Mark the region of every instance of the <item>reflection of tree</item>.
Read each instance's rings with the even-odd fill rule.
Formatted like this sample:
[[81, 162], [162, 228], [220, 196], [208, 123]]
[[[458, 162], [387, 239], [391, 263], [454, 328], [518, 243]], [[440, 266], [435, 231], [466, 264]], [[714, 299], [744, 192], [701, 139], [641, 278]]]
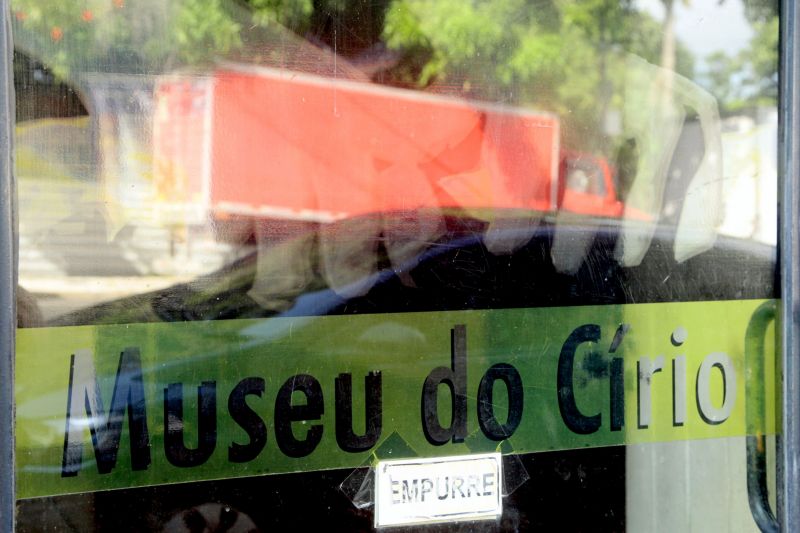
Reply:
[[334, 0], [181, 0], [170, 2], [155, 0], [12, 0], [15, 23], [15, 42], [32, 56], [41, 59], [61, 78], [74, 77], [85, 71], [108, 71], [129, 73], [158, 72], [183, 65], [202, 63], [259, 44], [265, 28], [287, 28], [319, 44], [326, 45], [347, 56], [360, 52], [379, 41], [389, 0], [357, 0], [345, 2]]
[[[153, 52], [158, 48], [165, 50], [170, 49], [170, 43], [180, 39], [180, 31], [168, 32], [168, 24], [175, 13], [167, 4], [156, 0], [137, 0], [136, 5], [129, 5], [123, 0], [89, 0], [81, 3], [56, 0], [12, 0], [12, 7], [15, 17], [15, 45], [29, 55], [41, 61], [60, 78], [74, 77], [81, 72], [110, 70], [128, 72], [140, 72], [148, 68], [148, 60], [163, 61], [166, 57], [156, 57]], [[224, 35], [228, 32], [222, 24], [214, 29], [217, 34]], [[209, 0], [194, 0], [203, 3]]]
[[[634, 7], [632, 0], [536, 0], [294, 0], [90, 0], [78, 3], [59, 0], [13, 0], [18, 43], [63, 78], [87, 71], [110, 71], [132, 73], [157, 73], [187, 65], [211, 61], [217, 57], [247, 57], [249, 61], [281, 52], [280, 47], [285, 45], [287, 28], [297, 35], [344, 56], [377, 81], [396, 85], [419, 87], [552, 110], [564, 118], [567, 132], [585, 130], [602, 131], [608, 113], [620, 107], [618, 91], [624, 73], [622, 64], [614, 59], [621, 49], [691, 77], [692, 57], [671, 32], [671, 16], [662, 23]], [[763, 0], [750, 0], [756, 17], [762, 17]], [[675, 0], [662, 0], [669, 15]]]
[[[620, 48], [631, 52], [653, 63], [658, 63], [662, 47], [659, 24], [647, 14], [636, 10], [629, 1], [594, 0], [537, 2], [535, 9], [523, 0], [491, 0], [479, 2], [420, 0], [394, 0], [387, 17], [384, 34], [388, 46], [403, 53], [400, 62], [390, 73], [397, 82], [431, 86], [435, 90], [459, 90], [473, 97], [530, 105], [554, 111], [562, 117], [568, 140], [584, 145], [603, 145], [603, 139], [569, 138], [582, 135], [581, 131], [601, 132], [609, 110], [619, 109], [619, 91], [624, 74], [624, 65], [618, 60]], [[674, 43], [673, 64], [682, 74], [691, 75], [691, 57], [679, 43]]]
[[731, 55], [723, 51], [716, 52], [707, 57], [708, 69], [706, 81], [713, 93], [719, 98], [721, 107], [729, 111], [735, 111], [754, 106], [773, 106], [777, 103], [778, 89], [778, 59], [779, 33], [778, 2], [774, 0], [744, 0], [745, 16], [752, 25], [754, 34], [746, 48], [737, 54]]
[[674, 15], [674, 8], [675, 0], [661, 0], [665, 10], [664, 18], [662, 28], [662, 40], [661, 59], [660, 63], [661, 67], [673, 71], [675, 70], [675, 57], [676, 53], [675, 48]]

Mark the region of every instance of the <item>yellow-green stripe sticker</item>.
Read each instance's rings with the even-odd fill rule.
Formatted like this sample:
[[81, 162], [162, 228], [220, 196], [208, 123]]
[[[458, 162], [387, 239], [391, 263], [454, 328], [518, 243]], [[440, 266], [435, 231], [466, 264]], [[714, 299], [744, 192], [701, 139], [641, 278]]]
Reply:
[[169, 483], [339, 468], [355, 468], [377, 458], [434, 457], [495, 451], [514, 453], [774, 433], [776, 416], [774, 300], [726, 301], [309, 317], [23, 329], [18, 331], [16, 362], [16, 436], [19, 498], [24, 498]]

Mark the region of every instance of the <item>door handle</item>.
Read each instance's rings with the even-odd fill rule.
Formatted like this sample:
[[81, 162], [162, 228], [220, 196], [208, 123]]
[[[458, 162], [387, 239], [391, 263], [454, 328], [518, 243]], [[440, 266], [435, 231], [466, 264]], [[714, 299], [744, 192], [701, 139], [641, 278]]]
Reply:
[[773, 299], [758, 307], [751, 318], [745, 336], [745, 400], [747, 475], [747, 488], [749, 505], [753, 518], [763, 533], [779, 532], [779, 525], [769, 503], [767, 485], [766, 446], [765, 423], [766, 419], [765, 360], [765, 339], [768, 325], [775, 320], [777, 303]]

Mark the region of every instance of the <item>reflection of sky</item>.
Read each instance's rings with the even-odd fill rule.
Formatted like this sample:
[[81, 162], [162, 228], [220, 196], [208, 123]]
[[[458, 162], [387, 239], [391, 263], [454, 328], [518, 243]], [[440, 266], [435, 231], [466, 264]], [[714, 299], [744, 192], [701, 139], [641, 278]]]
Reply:
[[[693, 0], [685, 5], [682, 0], [675, 0], [675, 27], [678, 38], [688, 47], [698, 60], [716, 51], [724, 51], [731, 55], [746, 47], [753, 33], [749, 23], [744, 16], [744, 9], [741, 0], [727, 0], [720, 4], [719, 0]], [[659, 21], [663, 21], [664, 11], [662, 0], [637, 0], [636, 5], [641, 9], [650, 13]]]

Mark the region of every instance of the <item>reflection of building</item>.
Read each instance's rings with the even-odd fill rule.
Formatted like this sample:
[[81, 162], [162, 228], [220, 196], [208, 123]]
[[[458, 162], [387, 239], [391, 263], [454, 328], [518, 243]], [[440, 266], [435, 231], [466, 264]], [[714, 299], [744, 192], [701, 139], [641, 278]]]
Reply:
[[45, 284], [48, 292], [58, 292], [62, 289], [47, 283], [63, 275], [96, 276], [136, 276], [158, 274], [193, 274], [219, 267], [230, 252], [230, 248], [215, 242], [209, 230], [207, 236], [195, 235], [193, 248], [189, 250], [186, 236], [172, 233], [154, 217], [154, 197], [151, 142], [152, 120], [152, 78], [144, 76], [86, 76], [82, 85], [85, 108], [72, 87], [56, 81], [51, 73], [20, 55], [21, 61], [29, 66], [25, 75], [17, 79], [19, 112], [15, 147], [20, 217], [19, 238], [22, 243], [20, 260], [23, 282], [35, 292]]
[[118, 205], [124, 213], [132, 211], [131, 215], [141, 219], [145, 205], [141, 196], [151, 194], [150, 149], [150, 118], [152, 114], [152, 82], [145, 76], [102, 75], [89, 77], [87, 82], [93, 115], [98, 127], [98, 139], [100, 156], [98, 172], [102, 183], [106, 200]]
[[759, 109], [754, 116], [737, 116], [724, 119], [722, 136], [724, 180], [724, 219], [718, 231], [723, 234], [775, 244], [777, 240], [777, 219], [776, 215], [777, 195], [777, 111], [773, 109]]

